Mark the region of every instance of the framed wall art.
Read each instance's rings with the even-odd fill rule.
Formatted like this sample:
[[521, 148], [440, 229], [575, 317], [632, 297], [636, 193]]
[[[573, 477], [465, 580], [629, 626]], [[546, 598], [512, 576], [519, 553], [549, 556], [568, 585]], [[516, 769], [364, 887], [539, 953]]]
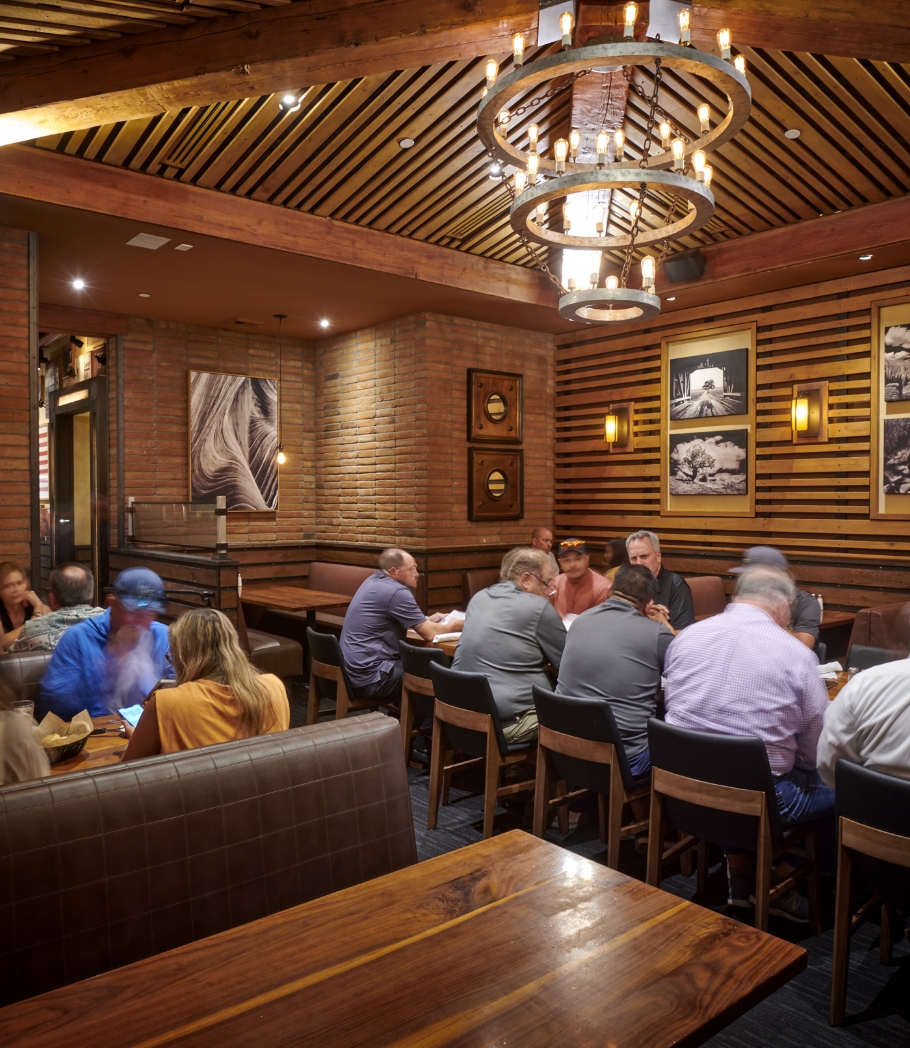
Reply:
[[712, 329], [662, 341], [662, 385], [661, 472], [662, 512], [681, 515], [754, 516], [755, 324], [736, 328]]
[[278, 507], [277, 425], [278, 417], [278, 384], [276, 379], [189, 371], [189, 454], [190, 500], [194, 502], [213, 502], [218, 495], [225, 495], [228, 511], [275, 511]]
[[468, 368], [468, 442], [520, 443], [522, 439], [522, 375]]
[[872, 402], [871, 419], [872, 443], [870, 514], [873, 518], [910, 518], [910, 302], [891, 300], [873, 304]]
[[469, 479], [468, 502], [468, 518], [472, 521], [517, 520], [523, 516], [523, 459], [521, 450], [475, 448], [468, 448], [468, 475]]

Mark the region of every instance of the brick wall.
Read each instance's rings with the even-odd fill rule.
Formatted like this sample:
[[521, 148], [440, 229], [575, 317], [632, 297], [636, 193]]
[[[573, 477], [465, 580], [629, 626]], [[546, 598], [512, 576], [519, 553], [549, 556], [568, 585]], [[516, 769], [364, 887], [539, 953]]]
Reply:
[[[124, 338], [124, 441], [125, 495], [145, 499], [185, 501], [188, 497], [188, 371], [195, 370], [278, 377], [278, 338], [262, 334], [208, 328], [157, 320], [130, 317], [129, 332]], [[288, 461], [280, 472], [278, 513], [232, 512], [228, 518], [228, 541], [232, 544], [312, 541], [315, 522], [313, 488], [314, 466], [313, 422], [315, 399], [313, 355], [310, 344], [285, 337], [282, 356], [281, 433]]]
[[30, 470], [29, 366], [29, 233], [0, 227], [0, 383], [2, 387], [2, 410], [0, 414], [0, 456], [3, 462], [3, 482], [0, 491], [0, 559], [13, 559], [29, 569], [31, 557], [30, 516], [31, 489]]

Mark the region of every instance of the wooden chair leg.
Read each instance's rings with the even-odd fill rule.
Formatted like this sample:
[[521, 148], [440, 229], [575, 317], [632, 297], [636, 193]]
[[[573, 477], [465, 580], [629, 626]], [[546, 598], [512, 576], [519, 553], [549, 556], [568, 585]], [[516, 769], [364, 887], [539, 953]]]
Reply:
[[344, 719], [347, 717], [350, 705], [350, 698], [347, 694], [343, 680], [336, 680], [336, 719]]
[[846, 993], [850, 942], [851, 919], [852, 865], [850, 851], [839, 844], [838, 853], [832, 980], [831, 1000], [829, 1021], [832, 1026], [842, 1026], [845, 1018]]
[[307, 715], [307, 724], [312, 725], [316, 723], [318, 719], [320, 697], [315, 675], [311, 673], [310, 680]]
[[[442, 793], [442, 805], [446, 807], [449, 803], [449, 797], [451, 782], [452, 772], [449, 768], [455, 761], [455, 751], [451, 749], [445, 750], [444, 763], [446, 769], [443, 774]], [[436, 723], [434, 720], [434, 740], [436, 733]]]
[[881, 908], [880, 964], [889, 966], [892, 962], [893, 928], [894, 917], [892, 903], [884, 902]]
[[707, 891], [708, 865], [708, 842], [699, 838], [697, 845], [697, 869], [696, 892], [696, 898], [702, 900], [706, 897]]
[[444, 756], [446, 743], [441, 722], [434, 717], [431, 750], [430, 777], [427, 822], [428, 829], [436, 829], [440, 795], [444, 773]]
[[820, 850], [819, 827], [817, 823], [812, 825], [805, 842], [807, 860], [812, 864], [812, 870], [807, 879], [810, 926], [813, 936], [822, 935], [821, 895], [821, 875], [819, 861]]
[[[569, 830], [569, 816], [568, 803], [557, 806], [557, 827], [560, 834], [564, 836], [568, 834]], [[555, 793], [557, 798], [565, 796], [568, 791], [567, 783], [563, 780], [559, 780], [555, 789]]]
[[548, 803], [550, 787], [550, 776], [544, 748], [539, 745], [536, 760], [536, 770], [534, 804], [533, 825], [533, 834], [541, 839], [544, 835], [549, 807]]
[[598, 794], [598, 810], [599, 836], [601, 843], [606, 845], [608, 840], [607, 835], [607, 806], [604, 794]]
[[771, 883], [771, 864], [773, 850], [771, 844], [769, 818], [766, 804], [760, 819], [755, 871], [756, 886], [755, 891], [756, 904], [755, 909], [755, 927], [762, 931], [767, 931], [768, 922], [769, 898]]
[[652, 785], [647, 860], [646, 883], [655, 887], [659, 887], [661, 878], [662, 860], [664, 835], [664, 821], [661, 798]]
[[411, 710], [409, 693], [407, 689], [403, 687], [400, 711], [400, 728], [403, 747], [405, 764], [407, 764], [409, 759], [412, 741], [411, 736], [413, 717]]
[[610, 767], [610, 789], [608, 801], [607, 852], [607, 867], [614, 869], [618, 869], [622, 820], [622, 814], [624, 803], [624, 791], [618, 762], [614, 760]]
[[493, 825], [501, 765], [498, 746], [492, 730], [487, 737], [483, 830], [483, 840], [492, 837], [493, 831]]

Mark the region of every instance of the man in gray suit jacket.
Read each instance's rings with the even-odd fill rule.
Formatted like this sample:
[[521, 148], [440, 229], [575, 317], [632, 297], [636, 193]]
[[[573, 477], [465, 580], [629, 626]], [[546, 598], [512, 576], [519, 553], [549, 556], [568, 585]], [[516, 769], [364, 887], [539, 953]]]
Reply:
[[538, 726], [532, 693], [534, 683], [546, 688], [552, 686], [545, 669], [548, 663], [558, 672], [566, 637], [565, 627], [548, 599], [558, 569], [552, 556], [534, 548], [518, 548], [507, 553], [503, 560], [499, 582], [475, 595], [468, 606], [464, 626], [452, 666], [455, 670], [484, 673], [487, 677], [501, 718], [506, 740], [515, 743], [536, 739]]

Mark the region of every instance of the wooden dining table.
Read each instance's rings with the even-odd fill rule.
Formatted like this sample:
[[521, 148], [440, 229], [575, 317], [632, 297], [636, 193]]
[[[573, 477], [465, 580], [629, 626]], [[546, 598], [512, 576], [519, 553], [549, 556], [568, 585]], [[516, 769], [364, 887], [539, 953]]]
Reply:
[[133, 964], [0, 1009], [0, 1042], [24, 1048], [250, 1048], [339, 1048], [399, 1046], [478, 1048], [482, 1046], [654, 1048], [698, 1045], [806, 968], [806, 950], [516, 830], [469, 846]]
[[307, 588], [303, 586], [290, 583], [267, 582], [243, 585], [240, 599], [242, 604], [255, 609], [252, 614], [244, 613], [250, 627], [255, 628], [261, 615], [268, 609], [276, 609], [284, 611], [305, 612], [307, 625], [314, 626], [317, 609], [332, 607], [345, 607], [351, 603], [352, 596]]
[[58, 775], [76, 771], [83, 771], [118, 763], [128, 741], [121, 731], [124, 722], [118, 715], [107, 715], [102, 717], [92, 718], [95, 729], [104, 729], [103, 734], [90, 735], [80, 754], [51, 766], [50, 775]]

